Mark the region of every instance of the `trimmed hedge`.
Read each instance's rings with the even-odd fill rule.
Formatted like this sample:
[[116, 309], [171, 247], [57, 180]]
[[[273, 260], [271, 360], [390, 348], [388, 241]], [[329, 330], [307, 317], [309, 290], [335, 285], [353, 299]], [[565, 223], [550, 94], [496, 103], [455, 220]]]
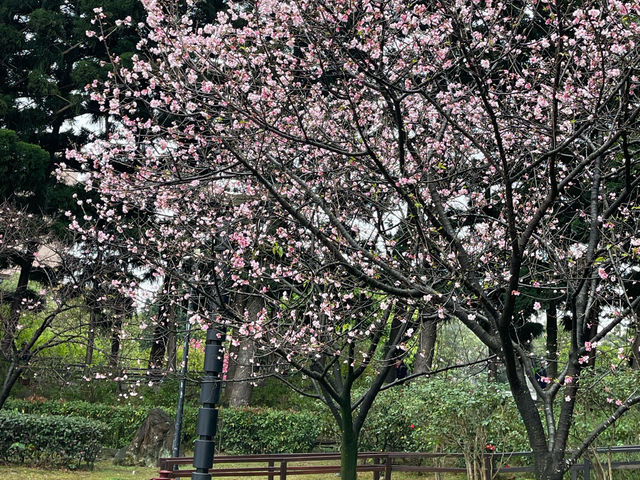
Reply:
[[[298, 412], [261, 408], [222, 408], [219, 417], [216, 445], [219, 450], [232, 454], [309, 452], [313, 449], [321, 432], [321, 426], [316, 413], [306, 411]], [[129, 443], [144, 420], [150, 407], [117, 406], [76, 401], [61, 402], [57, 401], [39, 402], [12, 399], [7, 401], [5, 408], [25, 413], [53, 415], [62, 415], [87, 418], [104, 422], [106, 429], [104, 437], [104, 446], [112, 448], [121, 448]], [[183, 444], [186, 449], [191, 449], [196, 435], [197, 409], [185, 406], [183, 421]], [[175, 410], [164, 408], [166, 412], [174, 418]]]
[[14, 411], [1, 410], [0, 415], [0, 458], [6, 462], [61, 466], [72, 469], [84, 467], [92, 467], [102, 444], [106, 426], [101, 422], [80, 418], [59, 416], [24, 414]]
[[306, 411], [295, 412], [270, 409], [250, 408], [226, 408], [221, 411], [217, 444], [220, 449], [229, 454], [293, 453], [303, 453], [310, 452], [314, 447], [321, 432], [320, 426], [315, 413]]
[[149, 408], [135, 408], [131, 406], [118, 406], [102, 404], [94, 404], [83, 401], [70, 401], [64, 402], [58, 401], [32, 402], [24, 400], [10, 399], [5, 403], [5, 409], [15, 410], [20, 412], [44, 415], [55, 415], [71, 417], [80, 417], [100, 421], [107, 425], [103, 440], [104, 446], [111, 448], [121, 448], [129, 443], [147, 415]]

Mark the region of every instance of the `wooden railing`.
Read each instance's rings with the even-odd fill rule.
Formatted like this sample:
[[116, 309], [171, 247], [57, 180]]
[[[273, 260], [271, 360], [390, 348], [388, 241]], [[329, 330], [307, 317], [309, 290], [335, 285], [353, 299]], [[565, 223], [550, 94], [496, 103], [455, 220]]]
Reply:
[[[286, 480], [287, 476], [315, 474], [334, 474], [340, 472], [340, 453], [309, 453], [305, 454], [226, 455], [217, 455], [214, 460], [215, 465], [210, 471], [213, 477], [242, 477], [259, 476], [266, 477], [270, 480]], [[381, 476], [386, 480], [390, 480], [393, 472], [450, 473], [467, 473], [466, 467], [444, 466], [442, 461], [446, 459], [462, 459], [465, 455], [458, 453], [437, 453], [377, 452], [365, 452], [358, 455], [357, 472], [372, 472], [374, 480], [380, 480]], [[506, 463], [512, 459], [532, 456], [531, 452], [485, 453], [483, 463], [487, 479], [499, 473], [534, 472], [534, 466], [510, 466]], [[189, 468], [179, 469], [193, 463], [193, 457], [161, 458], [159, 476], [151, 480], [166, 480], [182, 478], [189, 478], [194, 470]], [[594, 467], [589, 459], [585, 458], [582, 463], [573, 465], [570, 471], [572, 480], [576, 480], [581, 471], [583, 480], [590, 480]], [[596, 453], [619, 454], [640, 453], [640, 445], [596, 449]], [[613, 470], [626, 469], [640, 469], [640, 460], [606, 462], [606, 467]], [[431, 459], [436, 465], [422, 465], [417, 461]], [[223, 466], [230, 464], [246, 464], [241, 466]]]

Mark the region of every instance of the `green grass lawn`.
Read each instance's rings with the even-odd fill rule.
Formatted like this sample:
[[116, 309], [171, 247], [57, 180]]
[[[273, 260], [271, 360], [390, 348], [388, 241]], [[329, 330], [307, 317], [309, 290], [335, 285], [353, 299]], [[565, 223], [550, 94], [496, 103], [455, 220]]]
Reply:
[[159, 469], [155, 468], [114, 466], [110, 461], [97, 462], [93, 471], [79, 470], [74, 471], [68, 470], [55, 470], [48, 468], [36, 468], [17, 465], [0, 465], [0, 478], [12, 478], [24, 480], [148, 480], [157, 475]]
[[[158, 474], [158, 468], [114, 466], [109, 460], [96, 463], [93, 471], [79, 470], [55, 470], [48, 468], [40, 468], [17, 465], [0, 465], [0, 478], [6, 478], [26, 480], [149, 480]], [[431, 480], [435, 478], [433, 473], [426, 474], [394, 472], [391, 480]], [[335, 480], [339, 477], [334, 474], [320, 474], [318, 475], [306, 475], [289, 477], [301, 480]], [[512, 476], [499, 476], [501, 480], [512, 479], [523, 480], [532, 478], [526, 475]], [[440, 477], [446, 480], [463, 480], [465, 475], [447, 475]], [[372, 474], [368, 472], [359, 474], [359, 480], [372, 480]], [[242, 477], [220, 477], [225, 480], [247, 480]], [[266, 480], [266, 477], [247, 477], [258, 480]]]
[[[0, 465], [0, 478], [12, 478], [24, 480], [149, 480], [158, 474], [157, 468], [115, 466], [109, 461], [97, 462], [93, 471], [84, 471], [56, 470], [15, 465]], [[434, 478], [432, 474], [404, 474], [399, 472], [393, 474], [393, 480], [430, 480]], [[339, 477], [334, 474], [325, 474], [323, 475], [309, 475], [290, 477], [302, 480], [335, 480]], [[363, 480], [372, 480], [372, 473], [363, 473], [358, 476]], [[461, 476], [447, 476], [446, 480], [459, 480]], [[222, 477], [226, 480], [241, 480], [243, 477]], [[249, 477], [258, 480], [265, 480], [267, 477]]]

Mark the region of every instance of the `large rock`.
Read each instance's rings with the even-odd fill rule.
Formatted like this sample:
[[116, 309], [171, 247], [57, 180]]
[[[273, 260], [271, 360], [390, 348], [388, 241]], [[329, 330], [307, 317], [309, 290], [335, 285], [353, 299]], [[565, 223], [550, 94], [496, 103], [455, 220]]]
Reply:
[[149, 411], [148, 415], [138, 430], [131, 444], [119, 450], [114, 460], [115, 465], [138, 466], [144, 466], [153, 467], [158, 466], [158, 462], [159, 458], [171, 456], [172, 444], [174, 433], [174, 420], [166, 413], [162, 410], [157, 408]]

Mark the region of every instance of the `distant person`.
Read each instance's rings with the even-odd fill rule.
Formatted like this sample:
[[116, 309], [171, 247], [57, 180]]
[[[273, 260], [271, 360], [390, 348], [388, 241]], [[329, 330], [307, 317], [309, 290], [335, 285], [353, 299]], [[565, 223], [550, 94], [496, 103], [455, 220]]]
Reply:
[[408, 367], [407, 367], [402, 359], [400, 359], [395, 362], [395, 364], [396, 380], [400, 380], [406, 377], [408, 373]]
[[546, 388], [548, 384], [549, 386], [550, 380], [547, 375], [547, 371], [545, 367], [543, 366], [536, 366], [534, 369], [535, 378], [540, 387], [544, 389], [545, 388]]

